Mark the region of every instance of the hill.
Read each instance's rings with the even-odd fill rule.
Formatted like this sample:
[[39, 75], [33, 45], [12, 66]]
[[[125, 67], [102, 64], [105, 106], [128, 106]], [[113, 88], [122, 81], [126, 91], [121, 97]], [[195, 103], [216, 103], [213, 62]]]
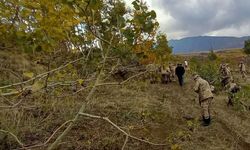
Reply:
[[244, 44], [244, 41], [250, 38], [249, 36], [241, 37], [226, 37], [208, 36], [198, 36], [196, 37], [189, 37], [178, 40], [171, 40], [169, 41], [169, 45], [173, 47], [173, 52], [176, 53], [184, 53], [206, 51], [213, 50], [239, 48], [243, 48]]

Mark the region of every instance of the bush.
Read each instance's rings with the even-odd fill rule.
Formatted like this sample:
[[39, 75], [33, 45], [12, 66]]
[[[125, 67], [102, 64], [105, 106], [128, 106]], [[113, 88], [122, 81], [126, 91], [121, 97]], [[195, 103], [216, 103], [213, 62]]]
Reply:
[[245, 41], [244, 46], [244, 52], [249, 55], [250, 53], [250, 39], [249, 39]]
[[250, 109], [250, 103], [249, 98], [250, 100], [250, 95], [249, 90], [250, 92], [250, 86], [248, 85], [243, 85], [241, 88], [240, 92], [239, 92], [235, 95], [234, 102], [235, 109], [241, 111], [246, 111]]
[[196, 73], [200, 75], [203, 79], [207, 80], [210, 84], [214, 85], [216, 89], [220, 89], [221, 87], [220, 88], [219, 71], [218, 73], [219, 63], [217, 61], [213, 61], [205, 60], [201, 58], [197, 58], [195, 57], [190, 60], [190, 65], [191, 71], [192, 73]]
[[208, 55], [208, 59], [212, 61], [216, 60], [218, 58], [216, 54], [215, 54], [213, 50], [212, 49]]

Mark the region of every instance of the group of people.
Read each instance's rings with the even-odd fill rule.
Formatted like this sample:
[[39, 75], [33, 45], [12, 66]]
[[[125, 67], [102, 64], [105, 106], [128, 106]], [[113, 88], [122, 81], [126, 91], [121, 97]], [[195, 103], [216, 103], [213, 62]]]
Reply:
[[[194, 74], [193, 76], [195, 81], [195, 85], [194, 90], [199, 95], [199, 99], [200, 105], [202, 109], [202, 113], [203, 123], [204, 126], [208, 126], [210, 124], [211, 118], [211, 109], [210, 111], [211, 106], [211, 102], [213, 99], [213, 86], [212, 86], [205, 80], [201, 78], [198, 74]], [[227, 104], [228, 106], [233, 105], [234, 102], [233, 102], [235, 95], [240, 89], [241, 87], [237, 84], [235, 83], [232, 75], [231, 70], [228, 64], [221, 64], [219, 69], [220, 75], [220, 80], [222, 85], [227, 92], [228, 94], [228, 102]], [[246, 79], [246, 67], [242, 60], [239, 65], [239, 70], [241, 74], [243, 79]]]
[[[220, 67], [220, 71], [221, 83], [225, 90], [227, 91], [228, 95], [228, 101], [227, 105], [229, 106], [234, 104], [233, 101], [236, 93], [240, 90], [240, 86], [237, 83], [236, 84], [230, 69], [230, 68], [228, 64], [221, 64]], [[241, 73], [242, 79], [244, 79], [245, 80], [247, 76], [246, 75], [246, 67], [243, 61], [242, 60], [239, 64], [239, 72]]]
[[161, 78], [161, 82], [164, 84], [166, 84], [173, 81], [174, 79], [175, 81], [175, 75], [177, 76], [179, 83], [180, 87], [181, 85], [182, 87], [184, 82], [183, 77], [185, 73], [185, 71], [188, 66], [187, 61], [186, 62], [184, 67], [182, 64], [177, 64], [177, 65], [176, 67], [173, 63], [169, 63], [169, 67], [165, 67], [163, 64], [160, 68]]
[[[207, 126], [210, 124], [211, 120], [211, 103], [214, 97], [213, 93], [214, 89], [213, 85], [208, 84], [210, 83], [204, 79], [196, 73], [193, 73], [193, 78], [195, 82], [194, 90], [199, 96], [199, 101], [202, 111], [202, 117], [203, 123], [201, 123], [205, 126]], [[236, 93], [240, 90], [240, 86], [234, 82], [233, 76], [232, 75], [231, 70], [228, 64], [222, 63], [224, 64], [221, 64], [219, 69], [220, 77], [220, 81], [223, 88], [227, 91], [228, 95], [228, 101], [227, 105], [229, 106], [234, 104], [233, 100], [235, 96]], [[175, 76], [176, 75], [178, 79], [180, 87], [181, 85], [182, 87], [184, 82], [183, 77], [185, 73], [185, 70], [189, 69], [188, 68], [188, 64], [186, 60], [184, 63], [186, 65], [179, 64], [175, 65], [171, 63], [169, 63], [169, 67], [161, 66], [159, 70], [161, 74], [161, 82], [165, 84], [174, 80]], [[241, 74], [243, 79], [246, 79], [246, 67], [242, 60], [239, 65], [239, 70]], [[155, 80], [155, 76], [151, 76], [151, 81]]]

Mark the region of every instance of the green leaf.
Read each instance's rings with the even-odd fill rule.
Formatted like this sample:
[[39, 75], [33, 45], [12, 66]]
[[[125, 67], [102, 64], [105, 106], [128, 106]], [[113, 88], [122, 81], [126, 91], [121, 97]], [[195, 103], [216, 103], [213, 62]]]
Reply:
[[132, 2], [133, 5], [136, 10], [139, 10], [140, 8], [138, 4], [137, 5], [137, 1], [133, 1], [135, 2]]
[[154, 10], [153, 9], [150, 13], [152, 19], [155, 19], [156, 18], [156, 14]]

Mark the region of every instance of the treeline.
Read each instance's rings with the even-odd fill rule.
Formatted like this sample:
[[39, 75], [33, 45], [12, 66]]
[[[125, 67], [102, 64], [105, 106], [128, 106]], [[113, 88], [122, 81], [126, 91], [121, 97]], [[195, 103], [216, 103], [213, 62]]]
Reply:
[[108, 49], [110, 49], [109, 56], [115, 56], [127, 61], [135, 60], [142, 63], [159, 63], [168, 60], [172, 50], [168, 45], [167, 36], [158, 32], [159, 24], [156, 19], [156, 12], [148, 9], [146, 3], [138, 0], [133, 1], [132, 8], [127, 7], [124, 1], [118, 0], [37, 0], [33, 1], [23, 0], [2, 0], [0, 3], [0, 50], [15, 50], [25, 52], [34, 53], [42, 51], [46, 53], [65, 52], [80, 52], [84, 56], [92, 55], [96, 59], [103, 58]]

